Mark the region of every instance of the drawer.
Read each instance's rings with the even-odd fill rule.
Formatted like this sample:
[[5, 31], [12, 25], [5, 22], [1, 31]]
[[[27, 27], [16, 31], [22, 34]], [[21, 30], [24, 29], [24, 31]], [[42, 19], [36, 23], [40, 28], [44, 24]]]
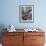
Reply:
[[32, 36], [32, 43], [35, 44], [43, 44], [44, 42], [44, 36]]
[[30, 35], [35, 36], [44, 36], [46, 34], [43, 32], [24, 32], [24, 36], [32, 36]]
[[44, 46], [44, 44], [30, 44], [33, 46]]
[[24, 36], [24, 40], [32, 40], [32, 36]]
[[12, 41], [19, 40], [23, 39], [23, 36], [4, 36], [3, 39], [3, 41]]
[[4, 32], [3, 35], [6, 36], [23, 36], [23, 32]]
[[9, 44], [2, 44], [2, 46], [23, 46], [23, 43], [19, 43], [15, 44], [17, 43], [11, 43], [13, 44], [7, 43]]
[[32, 37], [28, 36], [27, 36], [25, 37], [24, 38], [24, 46], [31, 46], [32, 42]]
[[2, 46], [17, 46], [14, 44], [2, 44]]
[[24, 36], [24, 42], [27, 44], [43, 44], [44, 42], [44, 36]]

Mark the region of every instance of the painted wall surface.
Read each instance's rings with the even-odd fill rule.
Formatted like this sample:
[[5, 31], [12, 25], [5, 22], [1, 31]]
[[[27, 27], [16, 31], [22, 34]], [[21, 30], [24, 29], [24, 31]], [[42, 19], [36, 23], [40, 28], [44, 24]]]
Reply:
[[[0, 13], [1, 11], [0, 18], [0, 26], [2, 24], [6, 26], [10, 24], [12, 24], [17, 28], [28, 28], [31, 27], [29, 28], [33, 27], [31, 28], [35, 27], [33, 28], [41, 26], [42, 27], [46, 28], [46, 20], [45, 22], [46, 18], [46, 7], [45, 3], [46, 5], [46, 0], [0, 0], [0, 6], [1, 4], [0, 8], [1, 6]], [[34, 23], [20, 23], [19, 20], [19, 5], [34, 5]]]
[[[2, 28], [6, 27], [10, 24], [12, 24], [16, 27], [14, 28], [21, 28], [19, 29], [28, 28], [35, 28], [39, 27], [42, 28], [46, 33], [46, 0], [0, 0], [0, 32]], [[19, 5], [34, 5], [34, 23], [20, 23], [19, 20]]]

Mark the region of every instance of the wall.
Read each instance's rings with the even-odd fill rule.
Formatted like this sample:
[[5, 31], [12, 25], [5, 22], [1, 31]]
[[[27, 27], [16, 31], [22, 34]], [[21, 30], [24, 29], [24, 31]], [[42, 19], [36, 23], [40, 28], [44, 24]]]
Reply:
[[[7, 25], [12, 24], [16, 27], [14, 28], [21, 28], [19, 29], [24, 28], [34, 28], [38, 27], [42, 28], [46, 33], [46, 7], [45, 3], [46, 5], [46, 0], [35, 0], [35, 3], [34, 0], [0, 0], [0, 32], [2, 28], [3, 26], [3, 28], [9, 26]], [[34, 23], [20, 23], [19, 20], [19, 5], [34, 5]]]
[[[39, 27], [39, 25], [42, 27], [46, 28], [46, 21], [45, 23], [46, 17], [46, 12], [45, 14], [46, 10], [46, 5], [45, 7], [46, 1], [41, 0], [43, 1], [39, 0], [35, 0], [35, 3], [34, 0], [2, 0], [0, 1], [1, 3], [1, 10], [0, 21], [0, 25], [3, 24], [6, 26], [10, 24], [12, 24], [17, 28], [27, 28], [31, 27], [29, 28], [34, 27]], [[20, 23], [19, 20], [19, 5], [34, 5], [34, 23]]]

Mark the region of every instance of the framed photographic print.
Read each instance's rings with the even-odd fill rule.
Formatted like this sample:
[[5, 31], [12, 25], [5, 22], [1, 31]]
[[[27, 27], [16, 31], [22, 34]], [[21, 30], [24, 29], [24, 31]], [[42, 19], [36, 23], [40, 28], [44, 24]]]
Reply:
[[34, 5], [20, 5], [19, 8], [19, 21], [22, 22], [26, 22], [24, 23], [30, 22], [34, 22]]

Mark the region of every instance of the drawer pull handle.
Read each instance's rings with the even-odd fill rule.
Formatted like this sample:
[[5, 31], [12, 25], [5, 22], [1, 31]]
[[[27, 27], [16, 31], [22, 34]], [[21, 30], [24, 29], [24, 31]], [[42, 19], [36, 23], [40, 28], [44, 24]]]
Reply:
[[13, 40], [13, 38], [8, 38], [11, 40]]
[[33, 39], [31, 40], [35, 40], [37, 39]]
[[8, 39], [13, 40], [11, 38]]

